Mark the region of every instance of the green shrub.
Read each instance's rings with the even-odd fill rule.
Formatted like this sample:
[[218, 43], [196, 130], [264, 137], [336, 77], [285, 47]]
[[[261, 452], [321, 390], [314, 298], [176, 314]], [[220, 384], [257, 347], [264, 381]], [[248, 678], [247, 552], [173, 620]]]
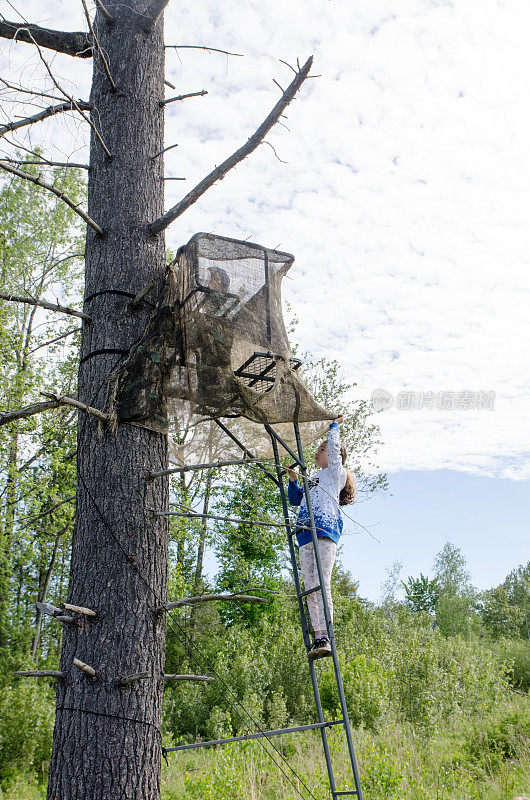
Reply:
[[32, 772], [43, 777], [50, 756], [54, 715], [54, 706], [51, 691], [48, 687], [38, 685], [33, 681], [21, 679], [12, 685], [4, 686], [0, 698], [0, 785], [4, 788], [20, 773], [27, 774]]
[[472, 762], [489, 773], [494, 774], [499, 767], [501, 762], [518, 758], [525, 749], [528, 753], [530, 746], [530, 708], [517, 708], [509, 707], [498, 710], [487, 717], [473, 720], [470, 729], [469, 737], [465, 744], [465, 748]]
[[[371, 730], [375, 730], [376, 724], [381, 717], [386, 689], [386, 680], [380, 663], [361, 654], [348, 661], [340, 658], [345, 697], [351, 723], [356, 727], [363, 725]], [[335, 675], [331, 667], [322, 676], [320, 683], [320, 692], [323, 709], [334, 719], [340, 718], [341, 714]]]
[[522, 691], [530, 692], [530, 641], [518, 639], [501, 639], [493, 645], [493, 651], [496, 656], [505, 669], [509, 683], [515, 688]]

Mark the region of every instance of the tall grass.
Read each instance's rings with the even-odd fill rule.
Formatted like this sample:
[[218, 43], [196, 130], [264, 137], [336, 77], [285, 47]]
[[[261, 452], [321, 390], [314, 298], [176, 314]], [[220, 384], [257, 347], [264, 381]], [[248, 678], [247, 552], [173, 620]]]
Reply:
[[[408, 722], [400, 725], [385, 723], [375, 734], [365, 730], [354, 731], [354, 737], [365, 800], [512, 800], [517, 796], [530, 796], [530, 712], [528, 699], [509, 701], [487, 718], [477, 717], [455, 727], [445, 726], [431, 735], [420, 734]], [[273, 762], [258, 742], [254, 741], [223, 747], [169, 754], [169, 766], [163, 770], [163, 800], [297, 800], [313, 796], [318, 800], [330, 800], [329, 787], [319, 734], [312, 732], [287, 736], [274, 740], [289, 766], [267, 745], [285, 774]], [[352, 788], [348, 753], [343, 732], [336, 727], [328, 733], [338, 790]]]
[[[361, 728], [354, 731], [354, 739], [365, 800], [513, 800], [517, 797], [530, 797], [530, 702], [527, 697], [509, 699], [488, 716], [478, 715], [464, 723], [442, 726], [429, 735], [408, 723], [396, 724], [389, 721], [379, 726], [377, 734]], [[329, 800], [330, 794], [320, 735], [314, 731], [275, 738], [273, 742], [287, 762], [286, 765], [267, 743], [267, 748], [282, 766], [284, 775], [257, 741], [168, 754], [169, 764], [163, 766], [162, 800], [300, 800], [300, 796], [307, 799]], [[340, 728], [332, 728], [328, 733], [338, 790], [352, 788], [350, 768], [344, 734]], [[0, 796], [0, 800], [44, 800], [47, 794], [42, 783], [20, 777]]]

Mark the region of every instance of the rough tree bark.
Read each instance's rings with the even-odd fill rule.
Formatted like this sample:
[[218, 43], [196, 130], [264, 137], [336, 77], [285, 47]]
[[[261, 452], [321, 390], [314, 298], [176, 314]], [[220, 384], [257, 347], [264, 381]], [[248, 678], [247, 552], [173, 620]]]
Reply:
[[[115, 433], [102, 429], [97, 420], [80, 412], [78, 442], [78, 489], [68, 602], [97, 610], [97, 620], [84, 619], [81, 626], [65, 626], [60, 668], [66, 677], [57, 686], [57, 713], [48, 789], [48, 800], [156, 800], [160, 793], [159, 780], [161, 752], [160, 721], [164, 681], [165, 617], [151, 613], [156, 598], [166, 600], [167, 550], [167, 518], [154, 517], [147, 508], [167, 508], [168, 495], [167, 480], [145, 481], [146, 473], [167, 465], [167, 438], [137, 427], [121, 425]], [[89, 180], [89, 213], [105, 232], [101, 237], [89, 226], [86, 243], [85, 312], [93, 321], [83, 326], [78, 397], [87, 405], [102, 407], [106, 392], [105, 380], [120, 356], [114, 353], [89, 354], [106, 349], [126, 351], [141, 334], [149, 315], [147, 303], [131, 312], [128, 298], [113, 291], [137, 294], [146, 284], [163, 277], [165, 266], [164, 237], [148, 235], [148, 223], [163, 213], [163, 158], [149, 159], [163, 147], [164, 50], [162, 18], [150, 29], [145, 27], [145, 2], [131, 0], [126, 4], [110, 2], [106, 4], [114, 19], [111, 25], [98, 13], [97, 35], [119, 91], [114, 93], [95, 48], [91, 97], [92, 115], [113, 157], [109, 160], [92, 132]], [[119, 687], [119, 676], [147, 671], [150, 678]], [[94, 681], [73, 664], [74, 657], [96, 669]]]

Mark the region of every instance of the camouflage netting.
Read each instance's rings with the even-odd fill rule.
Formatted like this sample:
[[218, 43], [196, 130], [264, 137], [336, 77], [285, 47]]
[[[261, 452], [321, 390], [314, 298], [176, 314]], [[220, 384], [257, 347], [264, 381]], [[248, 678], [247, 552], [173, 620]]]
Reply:
[[281, 304], [281, 280], [293, 263], [293, 256], [253, 244], [199, 232], [177, 253], [176, 268], [169, 268], [163, 293], [142, 338], [113, 376], [112, 408], [119, 422], [129, 422], [172, 435], [172, 454], [181, 464], [193, 457], [213, 459], [241, 452], [211, 418], [219, 418], [252, 450], [263, 456], [268, 450], [268, 436], [264, 436], [263, 424], [268, 423], [292, 443], [292, 421], [300, 422], [304, 440], [320, 435], [322, 421], [332, 419], [335, 414], [319, 406], [296, 374], [301, 362], [293, 357], [283, 320]]

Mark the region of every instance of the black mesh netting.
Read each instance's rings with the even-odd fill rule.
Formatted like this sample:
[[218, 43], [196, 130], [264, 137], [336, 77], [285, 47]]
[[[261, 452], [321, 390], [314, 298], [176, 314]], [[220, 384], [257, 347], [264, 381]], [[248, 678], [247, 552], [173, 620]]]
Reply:
[[[175, 268], [169, 267], [163, 292], [142, 338], [113, 375], [112, 410], [119, 422], [130, 422], [162, 432], [173, 430], [174, 455], [181, 462], [185, 456], [207, 457], [213, 448], [219, 457], [219, 427], [207, 421], [218, 417], [240, 437], [261, 452], [262, 424], [267, 422], [286, 435], [285, 423], [300, 422], [305, 430], [305, 439], [312, 436], [315, 422], [331, 419], [336, 415], [318, 405], [296, 373], [301, 362], [293, 357], [283, 320], [281, 302], [281, 281], [295, 259], [290, 255], [249, 243], [200, 232], [178, 251]], [[226, 456], [229, 440], [222, 451]]]

